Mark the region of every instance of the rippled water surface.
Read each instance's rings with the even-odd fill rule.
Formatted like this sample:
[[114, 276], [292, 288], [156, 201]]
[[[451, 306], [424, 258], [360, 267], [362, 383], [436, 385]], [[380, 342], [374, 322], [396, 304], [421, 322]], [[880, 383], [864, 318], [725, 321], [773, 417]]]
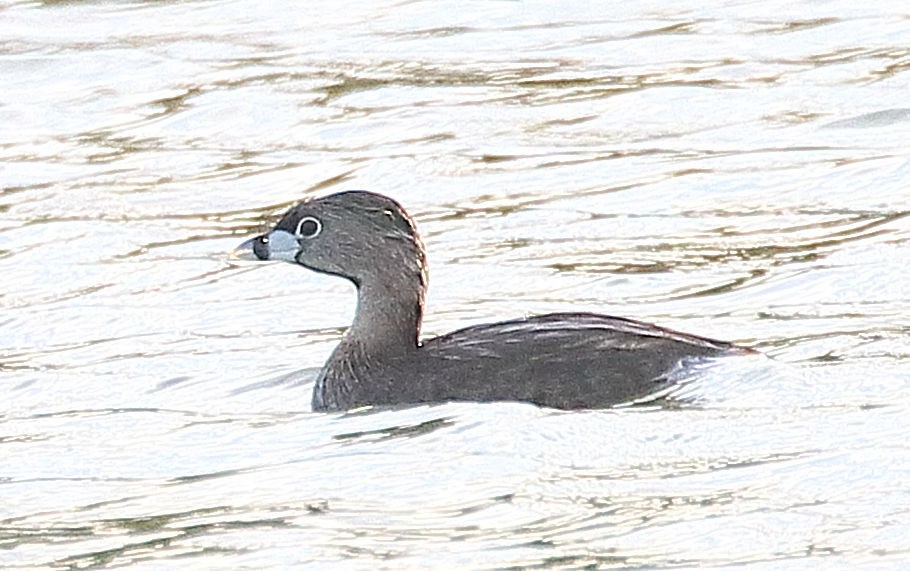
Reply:
[[[0, 3], [0, 565], [3, 569], [168, 568], [228, 569], [435, 568], [454, 569], [555, 568], [905, 569], [910, 553], [910, 19], [906, 2], [362, 2], [270, 3], [242, 1]], [[526, 314], [579, 309], [625, 316], [753, 346], [769, 356], [715, 362], [684, 388], [690, 404], [565, 413], [519, 404], [459, 404], [337, 414], [310, 412], [312, 379], [354, 314], [353, 288], [342, 281], [283, 264], [232, 265], [226, 254], [300, 198], [360, 187], [392, 195], [414, 214], [427, 246], [432, 272], [424, 334]]]

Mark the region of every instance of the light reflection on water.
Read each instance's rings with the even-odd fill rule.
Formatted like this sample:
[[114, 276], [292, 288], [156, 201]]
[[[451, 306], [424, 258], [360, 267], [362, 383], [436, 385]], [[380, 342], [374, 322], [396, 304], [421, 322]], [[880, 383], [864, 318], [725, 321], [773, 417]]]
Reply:
[[[0, 9], [0, 391], [0, 568], [147, 566], [216, 568], [357, 567], [519, 568], [577, 567], [902, 568], [908, 556], [910, 456], [907, 447], [910, 196], [908, 192], [907, 20], [901, 3], [671, 5], [652, 1], [593, 14], [587, 6], [526, 3], [376, 3], [255, 6], [238, 2], [108, 3], [17, 3]], [[351, 285], [283, 265], [234, 266], [226, 254], [301, 197], [348, 188], [365, 188], [392, 194], [415, 216], [428, 248], [432, 276], [424, 332], [435, 335], [472, 323], [567, 309], [617, 314], [749, 344], [774, 357], [714, 363], [681, 388], [679, 406], [567, 413], [514, 404], [459, 404], [331, 415], [309, 413], [311, 381], [354, 311]]]

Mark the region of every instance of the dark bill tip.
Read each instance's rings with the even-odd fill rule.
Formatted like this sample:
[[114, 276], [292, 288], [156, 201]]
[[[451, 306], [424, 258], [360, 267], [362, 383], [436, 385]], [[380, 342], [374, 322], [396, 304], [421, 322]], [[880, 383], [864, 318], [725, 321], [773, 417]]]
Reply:
[[262, 235], [245, 241], [236, 248], [231, 254], [232, 259], [251, 261], [269, 260], [269, 252], [268, 235]]

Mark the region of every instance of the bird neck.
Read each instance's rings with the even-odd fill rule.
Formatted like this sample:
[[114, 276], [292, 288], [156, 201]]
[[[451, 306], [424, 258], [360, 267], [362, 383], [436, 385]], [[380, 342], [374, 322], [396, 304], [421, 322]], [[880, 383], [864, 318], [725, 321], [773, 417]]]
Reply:
[[410, 284], [361, 283], [358, 289], [358, 302], [356, 314], [352, 325], [347, 333], [345, 341], [358, 344], [369, 353], [406, 351], [417, 348], [423, 310], [424, 288], [422, 281]]

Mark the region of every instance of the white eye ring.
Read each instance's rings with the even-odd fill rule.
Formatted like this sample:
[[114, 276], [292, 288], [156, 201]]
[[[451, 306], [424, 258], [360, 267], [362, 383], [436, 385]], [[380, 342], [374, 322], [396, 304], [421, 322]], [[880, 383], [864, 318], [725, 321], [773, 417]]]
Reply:
[[[295, 236], [298, 238], [304, 238], [309, 239], [318, 236], [322, 230], [322, 224], [318, 219], [308, 216], [301, 219], [298, 223], [295, 232]], [[304, 225], [308, 223], [310, 223], [305, 229]]]

